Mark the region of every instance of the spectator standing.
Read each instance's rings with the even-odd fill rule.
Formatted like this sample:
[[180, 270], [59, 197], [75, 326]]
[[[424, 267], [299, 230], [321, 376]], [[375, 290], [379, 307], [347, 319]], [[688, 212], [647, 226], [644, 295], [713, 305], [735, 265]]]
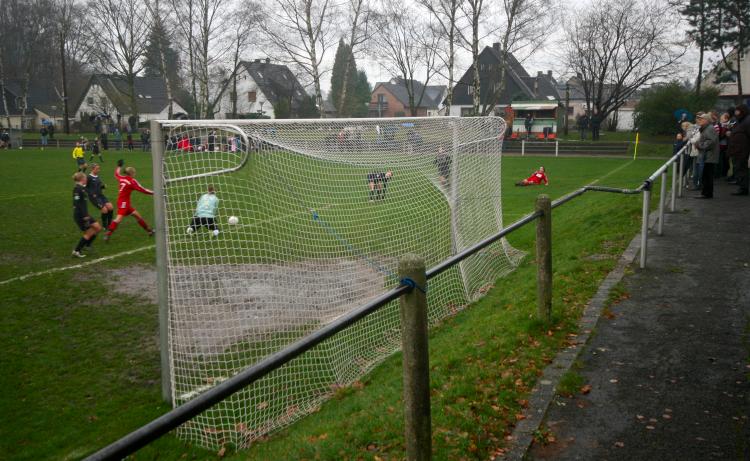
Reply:
[[11, 138], [8, 129], [4, 129], [2, 133], [1, 135], [0, 133], [0, 147], [8, 149], [12, 148], [11, 142]]
[[727, 155], [728, 143], [728, 134], [729, 120], [730, 118], [728, 113], [722, 113], [719, 119], [719, 132], [720, 154], [720, 161], [716, 177], [724, 177], [727, 175], [729, 168], [729, 160]]
[[127, 146], [128, 151], [132, 152], [134, 148], [132, 132], [130, 131], [128, 131], [126, 136]]
[[121, 150], [122, 150], [123, 147], [122, 142], [122, 135], [119, 129], [120, 128], [115, 127], [114, 132], [114, 138], [116, 146], [116, 149]]
[[596, 141], [599, 140], [599, 134], [601, 122], [601, 118], [599, 114], [598, 113], [591, 116], [590, 122], [592, 134], [592, 140]]
[[580, 137], [580, 140], [585, 140], [586, 138], [586, 131], [588, 127], [589, 123], [589, 118], [586, 114], [582, 114], [578, 119], [577, 125]]
[[733, 173], [739, 189], [731, 195], [742, 195], [746, 196], [749, 194], [748, 173], [748, 163], [750, 155], [750, 116], [748, 116], [748, 106], [743, 104], [736, 107], [734, 112], [736, 120], [736, 124], [730, 128], [729, 135], [729, 139], [727, 151], [733, 162]]
[[46, 146], [47, 148], [48, 142], [48, 137], [49, 133], [47, 128], [46, 125], [42, 125], [42, 127], [40, 130], [40, 147], [42, 151]]
[[534, 122], [534, 118], [531, 112], [528, 112], [526, 116], [524, 121], [524, 125], [527, 132], [527, 138], [530, 138]]
[[694, 197], [708, 199], [713, 198], [713, 190], [714, 168], [719, 158], [719, 140], [712, 123], [712, 117], [710, 113], [705, 113], [698, 116], [697, 121], [700, 128], [700, 134], [697, 143], [694, 144], [698, 149], [703, 162], [703, 168], [701, 180], [702, 187], [701, 190], [701, 195]]

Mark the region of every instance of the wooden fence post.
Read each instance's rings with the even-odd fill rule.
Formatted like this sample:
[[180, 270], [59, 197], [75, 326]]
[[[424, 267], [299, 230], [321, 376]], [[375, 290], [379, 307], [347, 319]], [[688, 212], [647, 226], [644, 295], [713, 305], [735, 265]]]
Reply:
[[542, 194], [537, 197], [535, 209], [544, 213], [537, 221], [536, 236], [537, 268], [537, 312], [539, 320], [546, 322], [551, 321], [552, 295], [552, 257], [551, 244], [552, 235], [551, 231], [552, 227], [551, 202], [549, 196]]
[[408, 461], [427, 461], [431, 459], [431, 420], [427, 313], [425, 264], [423, 259], [413, 254], [407, 254], [399, 260], [399, 278], [405, 283], [413, 285], [412, 291], [400, 297], [400, 307], [402, 332], [404, 407], [406, 452]]

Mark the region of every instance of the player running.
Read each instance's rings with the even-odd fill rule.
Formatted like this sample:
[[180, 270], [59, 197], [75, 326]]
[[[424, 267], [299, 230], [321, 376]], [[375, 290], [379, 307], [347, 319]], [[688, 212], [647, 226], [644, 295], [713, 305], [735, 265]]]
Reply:
[[140, 226], [151, 236], [155, 233], [148, 225], [138, 212], [131, 205], [131, 194], [133, 190], [141, 192], [148, 195], [153, 195], [152, 191], [141, 186], [135, 178], [136, 172], [135, 168], [131, 167], [124, 168], [124, 175], [119, 174], [124, 163], [122, 159], [117, 162], [117, 167], [115, 171], [115, 176], [119, 183], [119, 191], [117, 201], [117, 215], [113, 221], [107, 226], [107, 231], [104, 237], [104, 241], [108, 241], [112, 234], [117, 228], [124, 217], [131, 215], [135, 218]]
[[102, 230], [102, 226], [88, 214], [86, 186], [87, 184], [87, 175], [81, 172], [78, 172], [73, 175], [73, 179], [76, 183], [73, 190], [73, 219], [83, 233], [81, 238], [72, 253], [72, 257], [83, 258], [86, 256], [82, 253], [84, 247], [90, 247], [99, 232]]
[[385, 199], [385, 197], [387, 186], [387, 182], [392, 178], [393, 174], [391, 170], [384, 172], [372, 172], [367, 175], [369, 190], [369, 200], [373, 201], [376, 199], [380, 200]]
[[100, 170], [100, 166], [94, 162], [91, 167], [91, 171], [87, 176], [87, 181], [86, 188], [89, 199], [101, 212], [102, 226], [106, 228], [112, 222], [114, 206], [103, 193], [105, 186], [98, 174]]
[[516, 183], [516, 186], [520, 186], [539, 185], [542, 183], [544, 183], [546, 187], [549, 183], [547, 176], [546, 176], [544, 167], [542, 166], [536, 171], [528, 178]]
[[84, 172], [87, 168], [84, 151], [81, 146], [80, 142], [77, 142], [75, 147], [72, 152], [72, 156], [76, 162], [79, 172]]
[[203, 226], [205, 226], [212, 231], [213, 238], [219, 236], [219, 230], [215, 222], [215, 217], [218, 206], [219, 199], [216, 197], [214, 187], [209, 185], [206, 193], [201, 196], [197, 203], [195, 214], [192, 219], [190, 226], [187, 229], [187, 233], [191, 234], [197, 229]]

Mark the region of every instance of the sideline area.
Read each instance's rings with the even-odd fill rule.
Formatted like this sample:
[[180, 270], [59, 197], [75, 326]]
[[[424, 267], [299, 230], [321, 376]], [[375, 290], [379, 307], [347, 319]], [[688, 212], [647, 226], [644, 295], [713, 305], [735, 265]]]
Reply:
[[[689, 192], [678, 203], [678, 210], [666, 216], [663, 237], [651, 232], [648, 243], [648, 267], [643, 270], [635, 269], [624, 277], [619, 302], [606, 309], [570, 372], [579, 376], [581, 384], [570, 398], [557, 395], [548, 406], [543, 424], [536, 431], [536, 440], [524, 459], [548, 460], [717, 459], [750, 459], [750, 388], [749, 375], [750, 261], [750, 199], [729, 195], [735, 189], [720, 182], [714, 200], [693, 200]], [[531, 412], [546, 410], [532, 407]]]

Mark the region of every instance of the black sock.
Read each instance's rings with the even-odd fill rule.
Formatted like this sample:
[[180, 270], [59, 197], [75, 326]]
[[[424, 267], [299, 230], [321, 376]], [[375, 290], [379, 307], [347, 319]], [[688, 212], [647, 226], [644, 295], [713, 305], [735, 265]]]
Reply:
[[95, 239], [96, 239], [96, 235], [94, 235], [87, 241], [86, 246], [86, 247], [90, 247]]
[[79, 241], [75, 249], [76, 252], [80, 252], [85, 245], [86, 245], [88, 241], [86, 239], [82, 237]]

